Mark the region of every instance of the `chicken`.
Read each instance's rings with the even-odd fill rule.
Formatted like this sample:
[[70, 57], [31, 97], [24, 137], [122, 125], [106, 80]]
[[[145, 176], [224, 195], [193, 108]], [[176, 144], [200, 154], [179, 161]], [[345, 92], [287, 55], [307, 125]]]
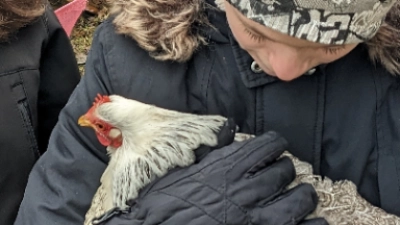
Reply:
[[[89, 224], [92, 219], [115, 207], [126, 209], [128, 200], [136, 198], [140, 189], [157, 177], [164, 175], [168, 170], [176, 166], [184, 167], [193, 163], [195, 159], [194, 151], [201, 145], [216, 146], [218, 141], [216, 135], [227, 119], [221, 116], [204, 115], [204, 116], [175, 112], [121, 97], [116, 95], [106, 96], [98, 95], [93, 105], [86, 114], [80, 117], [78, 123], [82, 126], [88, 126], [93, 128], [100, 143], [105, 146], [110, 157], [109, 164], [101, 178], [101, 186], [96, 193], [86, 217], [85, 224]], [[236, 140], [240, 138], [244, 139], [249, 135], [236, 135]]]
[[[98, 95], [93, 105], [86, 114], [80, 117], [78, 123], [82, 126], [88, 126], [93, 128], [100, 143], [105, 146], [110, 157], [110, 161], [100, 180], [101, 184], [93, 198], [91, 206], [86, 215], [84, 225], [90, 225], [94, 219], [115, 207], [122, 209], [128, 208], [127, 201], [136, 198], [140, 189], [157, 177], [163, 176], [170, 169], [178, 166], [183, 167], [191, 165], [195, 159], [194, 151], [201, 145], [217, 146], [217, 133], [228, 118], [216, 115], [197, 115], [173, 111], [146, 104], [116, 95], [106, 96]], [[301, 183], [310, 183], [316, 190], [319, 197], [318, 207], [308, 218], [323, 217], [331, 224], [338, 225], [357, 225], [361, 224], [382, 225], [400, 225], [400, 218], [386, 212], [381, 209], [370, 204], [358, 194], [356, 186], [351, 181], [341, 181], [333, 182], [328, 178], [324, 178], [313, 174], [311, 165], [298, 159], [286, 151], [283, 155], [289, 157], [295, 165], [296, 173], [296, 179], [288, 188], [293, 187]], [[242, 141], [252, 137], [252, 135], [236, 133], [235, 141]]]

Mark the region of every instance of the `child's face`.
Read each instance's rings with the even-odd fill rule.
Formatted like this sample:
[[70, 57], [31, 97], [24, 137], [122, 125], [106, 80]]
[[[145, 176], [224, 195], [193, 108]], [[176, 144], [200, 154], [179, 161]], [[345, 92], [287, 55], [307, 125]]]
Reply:
[[226, 15], [232, 32], [240, 46], [250, 54], [264, 72], [272, 76], [275, 76], [282, 80], [289, 81], [299, 77], [309, 70], [319, 65], [332, 62], [344, 56], [357, 46], [357, 44], [335, 45], [326, 45], [295, 38], [268, 28], [243, 16], [238, 10], [225, 1]]

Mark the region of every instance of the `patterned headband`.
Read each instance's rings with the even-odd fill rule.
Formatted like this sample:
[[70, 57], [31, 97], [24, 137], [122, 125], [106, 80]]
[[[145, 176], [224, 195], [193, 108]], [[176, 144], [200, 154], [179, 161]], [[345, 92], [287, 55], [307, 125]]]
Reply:
[[244, 15], [250, 19], [268, 27], [290, 36], [314, 42], [325, 44], [343, 44], [363, 42], [371, 38], [376, 34], [386, 15], [393, 5], [398, 0], [227, 0]]

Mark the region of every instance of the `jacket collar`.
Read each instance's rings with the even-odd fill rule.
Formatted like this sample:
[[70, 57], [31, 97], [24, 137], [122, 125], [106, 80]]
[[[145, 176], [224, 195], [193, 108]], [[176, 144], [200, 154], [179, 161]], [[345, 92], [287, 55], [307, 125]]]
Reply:
[[262, 71], [256, 72], [251, 69], [251, 66], [254, 61], [250, 55], [246, 51], [242, 49], [236, 41], [229, 27], [226, 17], [225, 12], [220, 10], [215, 7], [216, 6], [214, 0], [207, 0], [207, 3], [212, 7], [206, 11], [208, 19], [214, 28], [211, 28], [207, 26], [202, 28], [202, 33], [207, 37], [207, 41], [210, 43], [226, 44], [232, 46], [233, 57], [235, 61], [242, 80], [244, 84], [247, 88], [253, 88], [272, 83], [278, 80], [277, 78], [268, 75]]
[[271, 76], [267, 74], [262, 71], [257, 71], [251, 68], [254, 61], [250, 55], [246, 51], [241, 48], [234, 38], [232, 34], [230, 34], [230, 42], [232, 47], [232, 51], [242, 80], [244, 84], [247, 88], [253, 88], [272, 83], [278, 81], [279, 79]]

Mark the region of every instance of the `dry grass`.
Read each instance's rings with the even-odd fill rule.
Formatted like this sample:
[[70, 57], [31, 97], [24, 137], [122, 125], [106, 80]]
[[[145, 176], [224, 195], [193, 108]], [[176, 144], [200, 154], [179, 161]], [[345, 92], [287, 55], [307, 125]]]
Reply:
[[107, 9], [105, 8], [99, 12], [98, 16], [92, 17], [87, 17], [81, 16], [78, 21], [71, 35], [71, 40], [77, 59], [81, 73], [83, 74], [84, 70], [84, 64], [92, 42], [93, 34], [96, 28], [107, 16]]
[[[71, 40], [81, 73], [82, 75], [84, 72], [84, 67], [87, 55], [91, 46], [93, 35], [96, 28], [107, 16], [107, 9], [103, 8], [97, 16], [90, 17], [84, 14], [80, 17], [71, 35]], [[51, 0], [50, 2], [55, 9], [67, 3], [67, 1], [63, 0]]]

